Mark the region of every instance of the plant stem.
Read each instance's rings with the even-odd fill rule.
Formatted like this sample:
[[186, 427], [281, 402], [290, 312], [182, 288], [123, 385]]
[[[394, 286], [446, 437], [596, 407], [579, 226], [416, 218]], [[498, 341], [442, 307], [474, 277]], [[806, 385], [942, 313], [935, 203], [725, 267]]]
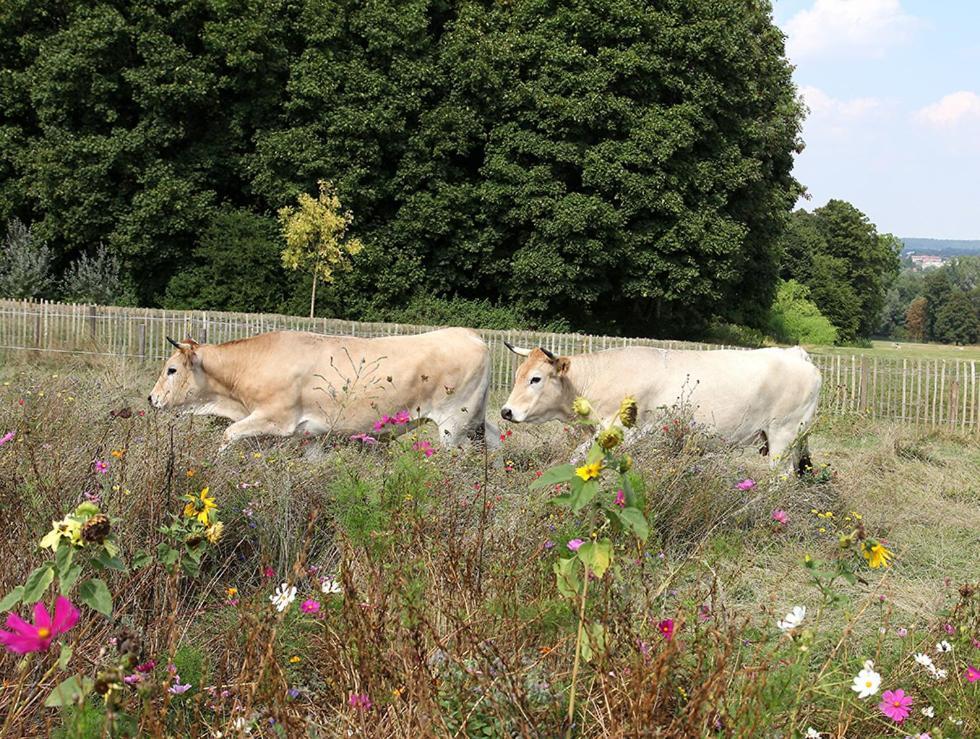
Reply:
[[584, 582], [580, 606], [579, 619], [576, 642], [576, 650], [574, 659], [569, 701], [568, 720], [568, 724], [566, 732], [566, 739], [571, 737], [574, 715], [574, 711], [576, 692], [576, 686], [580, 662], [581, 644], [584, 633], [584, 614], [586, 603], [589, 580], [589, 570], [588, 565], [584, 565]]

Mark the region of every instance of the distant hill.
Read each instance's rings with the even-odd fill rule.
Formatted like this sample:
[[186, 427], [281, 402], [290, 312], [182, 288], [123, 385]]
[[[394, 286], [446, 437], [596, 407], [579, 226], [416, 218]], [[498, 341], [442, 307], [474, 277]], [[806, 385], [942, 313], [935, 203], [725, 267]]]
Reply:
[[903, 255], [913, 251], [919, 254], [933, 254], [950, 256], [980, 254], [980, 240], [961, 240], [918, 238], [901, 238], [904, 247], [902, 251]]

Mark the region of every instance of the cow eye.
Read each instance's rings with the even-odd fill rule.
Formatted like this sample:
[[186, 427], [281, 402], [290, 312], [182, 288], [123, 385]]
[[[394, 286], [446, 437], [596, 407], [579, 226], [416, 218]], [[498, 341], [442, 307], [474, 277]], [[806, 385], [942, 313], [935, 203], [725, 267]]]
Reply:
[[533, 376], [530, 380], [530, 384], [535, 384], [541, 381], [541, 377], [539, 376]]
[[167, 370], [167, 374], [170, 375], [174, 374], [177, 371], [175, 367], [169, 367]]

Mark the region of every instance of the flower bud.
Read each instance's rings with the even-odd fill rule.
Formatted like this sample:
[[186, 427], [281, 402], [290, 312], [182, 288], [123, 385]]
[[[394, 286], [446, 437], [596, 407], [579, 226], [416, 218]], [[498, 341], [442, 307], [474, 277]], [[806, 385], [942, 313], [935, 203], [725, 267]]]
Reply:
[[632, 428], [636, 424], [638, 412], [636, 400], [631, 396], [627, 396], [621, 403], [618, 413], [618, 417], [624, 428]]
[[591, 416], [593, 408], [587, 399], [583, 397], [578, 397], [574, 400], [572, 408], [574, 413], [579, 416], [585, 418]]
[[602, 431], [598, 436], [597, 441], [600, 447], [605, 451], [609, 451], [619, 445], [623, 440], [623, 431], [617, 427], [611, 427]]

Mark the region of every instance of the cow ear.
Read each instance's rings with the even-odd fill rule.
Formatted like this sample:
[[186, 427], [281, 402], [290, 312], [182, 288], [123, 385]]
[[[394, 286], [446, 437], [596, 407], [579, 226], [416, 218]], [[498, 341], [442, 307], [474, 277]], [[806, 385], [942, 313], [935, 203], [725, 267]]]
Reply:
[[188, 349], [192, 351], [198, 348], [200, 344], [190, 337], [186, 337], [184, 341], [180, 343], [181, 349]]
[[571, 362], [571, 358], [567, 356], [560, 356], [553, 361], [556, 373], [560, 376], [564, 376], [567, 375]]

